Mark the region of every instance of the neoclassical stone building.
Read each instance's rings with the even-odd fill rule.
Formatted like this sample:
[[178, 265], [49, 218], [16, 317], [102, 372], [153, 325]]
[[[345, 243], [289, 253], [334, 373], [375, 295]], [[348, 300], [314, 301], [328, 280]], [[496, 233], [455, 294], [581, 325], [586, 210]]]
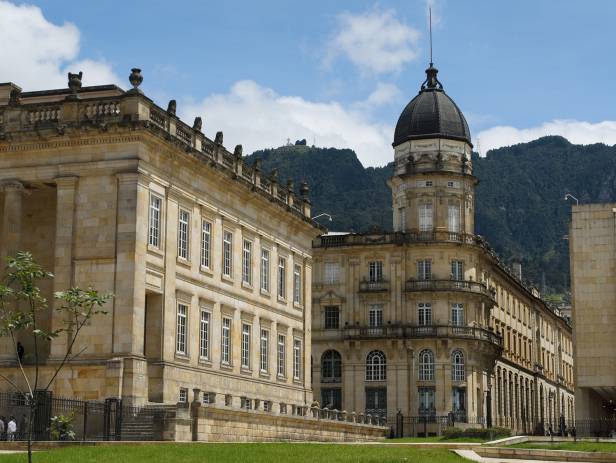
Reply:
[[[406, 433], [438, 432], [439, 416], [470, 425], [500, 425], [522, 432], [559, 427], [560, 417], [573, 418], [572, 334], [569, 324], [542, 301], [537, 291], [524, 285], [520, 278], [502, 264], [486, 242], [474, 232], [475, 179], [471, 159], [471, 136], [464, 116], [437, 79], [437, 71], [431, 64], [419, 94], [406, 106], [397, 123], [393, 144], [395, 171], [389, 182], [392, 191], [394, 231], [385, 233], [329, 233], [314, 240], [313, 322], [313, 395], [325, 406], [390, 416], [391, 420], [399, 412], [407, 419]], [[426, 427], [412, 425], [427, 421]]]
[[[140, 91], [141, 71], [133, 70], [130, 80], [134, 88], [128, 92], [112, 85], [81, 88], [81, 75], [70, 75], [68, 89], [25, 92], [12, 83], [0, 84], [0, 257], [27, 250], [56, 277], [42, 286], [45, 296], [52, 300], [52, 291], [74, 286], [90, 286], [115, 294], [106, 315], [97, 317], [84, 331], [73, 351], [84, 353], [64, 370], [53, 386], [55, 394], [92, 399], [119, 396], [137, 403], [193, 401], [193, 389], [203, 391], [203, 401], [268, 410], [312, 403], [310, 372], [311, 240], [321, 232], [311, 219], [307, 185], [302, 184], [297, 194], [292, 184], [281, 185], [242, 160], [241, 145], [231, 153], [223, 145], [222, 131], [212, 140], [203, 135], [200, 117], [190, 127], [176, 116], [174, 100], [165, 111]], [[0, 339], [0, 369], [17, 379], [15, 355], [5, 339]], [[45, 364], [53, 364], [66, 353], [66, 340], [59, 337], [41, 349]], [[41, 321], [47, 329], [61, 326], [56, 313], [50, 309]], [[26, 365], [32, 360], [33, 346], [24, 338]], [[2, 391], [9, 386], [0, 381]]]

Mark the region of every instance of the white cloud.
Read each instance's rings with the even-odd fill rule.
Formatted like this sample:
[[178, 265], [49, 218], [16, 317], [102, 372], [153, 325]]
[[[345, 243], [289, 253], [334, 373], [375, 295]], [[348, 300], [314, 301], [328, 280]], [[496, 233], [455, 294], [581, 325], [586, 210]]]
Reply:
[[370, 110], [387, 104], [393, 102], [400, 93], [400, 89], [395, 84], [378, 82], [375, 89], [365, 100], [358, 102], [353, 105], [353, 108], [357, 110]]
[[228, 93], [211, 95], [200, 102], [179, 105], [180, 112], [185, 120], [192, 121], [195, 116], [203, 116], [205, 130], [211, 137], [218, 129], [225, 133], [225, 145], [232, 148], [236, 144], [242, 144], [246, 153], [263, 148], [283, 145], [288, 137], [292, 141], [305, 138], [311, 145], [315, 136], [317, 146], [345, 148], [354, 149], [363, 164], [372, 166], [383, 165], [393, 159], [391, 144], [393, 131], [392, 127], [370, 121], [366, 115], [366, 111], [355, 109], [355, 105], [344, 106], [337, 102], [312, 102], [301, 97], [279, 95], [274, 90], [261, 86], [254, 81], [244, 80], [235, 83]]
[[12, 81], [26, 90], [36, 90], [67, 87], [67, 71], [84, 71], [83, 83], [87, 86], [120, 82], [106, 61], [79, 58], [80, 32], [74, 24], [66, 22], [62, 25], [55, 25], [45, 18], [40, 8], [30, 5], [17, 5], [0, 0], [0, 81]]
[[616, 144], [616, 121], [604, 121], [595, 123], [573, 120], [553, 120], [536, 127], [521, 129], [509, 126], [498, 126], [479, 132], [475, 139], [475, 149], [480, 143], [480, 154], [483, 155], [491, 149], [532, 141], [540, 137], [550, 135], [559, 135], [564, 137], [574, 144], [583, 144], [604, 143], [608, 145]]
[[381, 11], [376, 9], [360, 14], [343, 13], [337, 17], [339, 29], [329, 44], [324, 62], [327, 66], [340, 56], [346, 57], [363, 72], [377, 74], [399, 71], [404, 65], [417, 57], [418, 52], [417, 45], [420, 35], [417, 30], [399, 21], [393, 10]]

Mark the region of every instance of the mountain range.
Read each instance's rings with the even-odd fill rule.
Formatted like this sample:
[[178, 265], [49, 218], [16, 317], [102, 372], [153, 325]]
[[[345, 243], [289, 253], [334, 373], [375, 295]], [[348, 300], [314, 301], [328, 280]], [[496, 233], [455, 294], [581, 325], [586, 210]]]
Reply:
[[[473, 173], [479, 180], [476, 193], [476, 233], [484, 236], [506, 262], [521, 261], [524, 278], [541, 289], [544, 294], [566, 294], [569, 287], [568, 228], [571, 204], [563, 199], [568, 192], [582, 203], [616, 201], [616, 146], [607, 146], [603, 144], [575, 145], [558, 136], [547, 136], [531, 142], [489, 151], [484, 158], [473, 152]], [[345, 149], [310, 147], [301, 141], [296, 144], [256, 151], [247, 158], [248, 163], [260, 158], [265, 173], [277, 168], [280, 182], [292, 178], [297, 186], [302, 179], [309, 182], [313, 216], [325, 212], [332, 215], [332, 222], [323, 217], [318, 220], [332, 231], [365, 231], [377, 228], [387, 230], [392, 229], [391, 192], [385, 181], [393, 174], [393, 162], [377, 168], [364, 168], [353, 150]], [[389, 159], [394, 156], [386, 152]]]

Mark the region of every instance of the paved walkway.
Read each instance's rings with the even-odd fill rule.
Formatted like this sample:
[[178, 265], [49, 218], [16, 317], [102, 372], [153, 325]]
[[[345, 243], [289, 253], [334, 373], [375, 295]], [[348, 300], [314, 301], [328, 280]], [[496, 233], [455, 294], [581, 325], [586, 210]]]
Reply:
[[[482, 457], [472, 450], [460, 449], [453, 451], [462, 457], [476, 462], [485, 463], [577, 463], [572, 461], [566, 462], [561, 462], [550, 460], [551, 461], [539, 460], [511, 459], [501, 458], [490, 458]], [[582, 462], [576, 462], [579, 463], [584, 463]]]

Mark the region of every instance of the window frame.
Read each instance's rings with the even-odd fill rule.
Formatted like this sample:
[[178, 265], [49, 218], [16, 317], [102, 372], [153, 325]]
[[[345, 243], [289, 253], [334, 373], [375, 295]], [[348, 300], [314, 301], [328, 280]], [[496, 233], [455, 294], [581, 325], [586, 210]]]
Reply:
[[418, 326], [432, 326], [432, 302], [417, 302], [418, 318]]
[[[201, 307], [200, 314], [199, 331], [200, 335], [199, 340], [199, 359], [210, 361], [211, 349], [210, 350], [211, 337], [212, 313], [210, 310]], [[204, 321], [204, 315], [206, 315], [205, 319]]]
[[303, 298], [302, 295], [303, 290], [302, 279], [302, 268], [301, 264], [294, 264], [293, 280], [294, 284], [293, 291], [293, 298], [294, 304], [298, 305], [302, 305]]
[[[370, 382], [387, 381], [387, 362], [385, 354], [380, 350], [373, 350], [367, 354], [365, 364], [365, 381]], [[377, 359], [380, 361], [375, 361]]]
[[287, 258], [283, 256], [278, 256], [278, 269], [277, 276], [278, 274], [277, 283], [277, 294], [278, 298], [282, 300], [286, 300], [287, 296], [286, 271]]
[[[160, 250], [162, 247], [162, 223], [163, 201], [162, 197], [152, 192], [150, 193], [148, 212], [148, 245]], [[158, 208], [153, 208], [153, 201], [158, 201]], [[157, 222], [153, 227], [153, 221]], [[155, 218], [153, 212], [157, 213]], [[154, 229], [155, 233], [152, 233]]]
[[[423, 349], [419, 354], [419, 360], [418, 364], [419, 368], [419, 373], [418, 375], [419, 381], [434, 381], [435, 365], [434, 354], [431, 349]], [[426, 361], [427, 358], [429, 362]]]
[[302, 376], [302, 343], [301, 339], [294, 337], [293, 340], [293, 379], [297, 381], [301, 380]]
[[465, 321], [464, 304], [462, 303], [451, 303], [451, 325], [453, 326], [460, 327], [464, 326]]
[[340, 283], [340, 266], [338, 262], [325, 262], [323, 268], [324, 273], [323, 274], [324, 284], [329, 285], [334, 285]]
[[[221, 365], [231, 366], [232, 362], [232, 332], [231, 334], [232, 326], [232, 318], [227, 316], [223, 316], [221, 324]], [[228, 321], [228, 327], [227, 324]]]
[[252, 251], [253, 249], [253, 243], [251, 240], [244, 238], [242, 246], [242, 283], [249, 286], [252, 286], [253, 278]]
[[455, 349], [451, 355], [451, 362], [452, 370], [451, 368], [452, 381], [461, 382], [466, 380], [465, 373], [465, 364], [464, 353], [459, 349]]
[[[340, 305], [329, 305], [324, 307], [323, 315], [324, 319], [324, 329], [328, 330], [329, 329], [340, 329]], [[335, 309], [336, 316], [335, 319], [336, 320], [335, 327], [328, 324], [328, 321], [332, 321], [332, 318], [327, 316], [330, 315], [335, 311], [332, 309]]]
[[184, 356], [188, 356], [188, 326], [189, 304], [183, 301], [176, 301], [176, 328], [175, 351], [176, 355]]
[[422, 281], [428, 281], [432, 280], [432, 259], [422, 259], [417, 261], [417, 280]]
[[242, 322], [241, 342], [241, 346], [240, 365], [242, 369], [249, 370], [251, 369], [251, 347], [252, 329], [252, 325], [248, 323]]
[[261, 327], [260, 332], [260, 355], [259, 365], [261, 373], [269, 373], [269, 340], [270, 330]]
[[277, 376], [281, 378], [286, 378], [286, 335], [278, 332], [277, 337]]
[[212, 236], [212, 232], [213, 226], [212, 222], [206, 219], [202, 219], [201, 228], [201, 241], [200, 264], [201, 268], [211, 269], [211, 265], [212, 261], [211, 259], [212, 253], [211, 254]]
[[[186, 209], [180, 207], [178, 214], [178, 225], [177, 248], [177, 258], [187, 261], [190, 261], [190, 231], [191, 213]], [[186, 219], [183, 218], [185, 213]]]
[[429, 202], [419, 204], [418, 211], [418, 228], [420, 232], [429, 232], [433, 231], [434, 227], [434, 220], [433, 203]]
[[382, 260], [377, 260], [373, 261], [370, 261], [368, 266], [369, 268], [369, 275], [368, 275], [370, 283], [378, 283], [384, 281], [383, 270], [384, 265]]
[[223, 233], [222, 266], [222, 276], [228, 278], [233, 278], [233, 232], [229, 230], [223, 229]]
[[369, 304], [368, 309], [368, 319], [370, 328], [378, 328], [383, 327], [383, 313], [384, 309], [383, 304], [378, 303], [376, 304]]

